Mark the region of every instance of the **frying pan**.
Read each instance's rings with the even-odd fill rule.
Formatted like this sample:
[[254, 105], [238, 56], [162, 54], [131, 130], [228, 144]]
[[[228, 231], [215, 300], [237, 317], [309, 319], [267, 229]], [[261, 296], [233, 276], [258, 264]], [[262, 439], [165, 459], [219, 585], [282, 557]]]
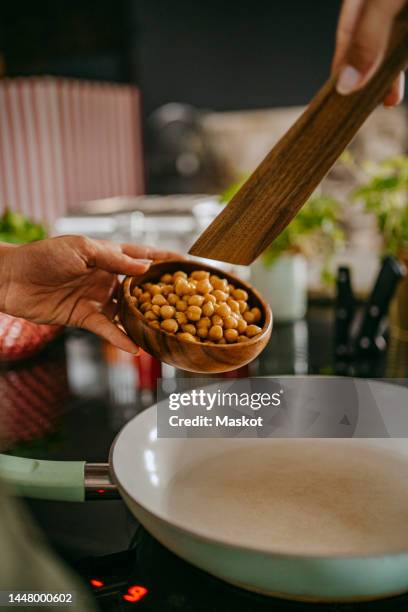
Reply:
[[[222, 534], [222, 530], [215, 533], [203, 524], [194, 523], [194, 515], [188, 526], [168, 503], [168, 495], [177, 474], [182, 470], [217, 457], [221, 453], [235, 451], [250, 454], [253, 449], [263, 443], [273, 449], [274, 439], [157, 438], [156, 418], [160, 403], [139, 414], [124, 427], [113, 442], [108, 464], [88, 464], [82, 461], [74, 462], [43, 461], [0, 455], [0, 475], [11, 483], [19, 494], [36, 498], [72, 501], [83, 501], [87, 499], [109, 499], [119, 494], [140, 523], [166, 547], [189, 562], [226, 581], [253, 591], [295, 599], [315, 601], [345, 601], [381, 598], [408, 591], [408, 550], [386, 550], [370, 555], [287, 554], [265, 542], [264, 546], [254, 546], [245, 539], [245, 523], [234, 538]], [[391, 414], [407, 408], [407, 389], [370, 380], [375, 389], [377, 406]], [[408, 439], [353, 439], [337, 440], [336, 444], [356, 444], [378, 449], [390, 449], [408, 462]], [[297, 440], [280, 440], [286, 444], [296, 444]], [[229, 520], [227, 516], [220, 516], [220, 522]], [[306, 443], [315, 444], [315, 439], [307, 439]]]

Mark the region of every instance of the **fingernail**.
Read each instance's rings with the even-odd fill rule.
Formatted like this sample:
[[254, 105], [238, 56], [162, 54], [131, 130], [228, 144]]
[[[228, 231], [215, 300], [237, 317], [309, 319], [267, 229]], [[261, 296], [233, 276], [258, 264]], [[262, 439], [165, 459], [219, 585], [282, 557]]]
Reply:
[[145, 265], [150, 265], [153, 261], [154, 260], [148, 259], [138, 259], [137, 262]]
[[362, 78], [360, 72], [356, 70], [353, 66], [348, 65], [341, 70], [336, 86], [337, 92], [343, 95], [349, 94], [355, 90]]
[[403, 101], [404, 97], [405, 89], [405, 75], [406, 74], [402, 73], [399, 80], [398, 85], [398, 99], [397, 104], [399, 104]]

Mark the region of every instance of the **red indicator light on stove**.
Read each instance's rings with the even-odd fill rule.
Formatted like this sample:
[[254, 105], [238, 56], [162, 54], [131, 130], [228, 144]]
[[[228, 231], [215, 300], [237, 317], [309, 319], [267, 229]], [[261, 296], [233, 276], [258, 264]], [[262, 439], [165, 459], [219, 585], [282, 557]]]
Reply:
[[123, 595], [123, 599], [128, 602], [132, 603], [136, 603], [140, 601], [143, 597], [145, 597], [148, 592], [148, 589], [140, 585], [133, 585], [128, 588], [128, 589], [127, 593]]
[[105, 494], [105, 489], [99, 489], [98, 488], [97, 493], [101, 495]]
[[104, 582], [98, 579], [91, 579], [90, 582], [91, 585], [96, 588], [100, 588], [104, 586], [105, 584]]

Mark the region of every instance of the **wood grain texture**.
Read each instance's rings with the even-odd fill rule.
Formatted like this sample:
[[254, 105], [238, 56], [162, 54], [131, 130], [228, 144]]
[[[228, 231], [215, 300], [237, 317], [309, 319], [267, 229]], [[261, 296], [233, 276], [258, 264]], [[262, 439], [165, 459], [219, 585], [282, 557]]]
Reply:
[[335, 88], [336, 78], [330, 78], [313, 99], [307, 109], [261, 163], [238, 192], [191, 248], [190, 253], [202, 257], [244, 265], [252, 263], [284, 229], [297, 213], [341, 154], [368, 116], [383, 99], [395, 77], [408, 64], [408, 9], [401, 13], [395, 24], [385, 58], [379, 70], [364, 88], [348, 96], [339, 95]]
[[[188, 260], [155, 262], [145, 274], [139, 277], [126, 277], [123, 282], [119, 298], [120, 304], [120, 319], [125, 330], [136, 344], [158, 359], [175, 367], [195, 373], [220, 373], [230, 371], [245, 365], [257, 357], [266, 345], [270, 337], [272, 329], [272, 315], [270, 307], [255, 289], [250, 285], [231, 275], [212, 267]], [[178, 270], [182, 270], [189, 274], [194, 270], [206, 270], [213, 274], [217, 274], [226, 279], [237, 287], [245, 289], [248, 293], [250, 305], [260, 307], [262, 314], [262, 333], [244, 343], [225, 345], [219, 345], [208, 342], [202, 343], [196, 343], [183, 340], [172, 334], [151, 328], [141, 312], [134, 305], [131, 300], [132, 291], [135, 286], [147, 282], [158, 281], [161, 276], [168, 272], [173, 273]]]

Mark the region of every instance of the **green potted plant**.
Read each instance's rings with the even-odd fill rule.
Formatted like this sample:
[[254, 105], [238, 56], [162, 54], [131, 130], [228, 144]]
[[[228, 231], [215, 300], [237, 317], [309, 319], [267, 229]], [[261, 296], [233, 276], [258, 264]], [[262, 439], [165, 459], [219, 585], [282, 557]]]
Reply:
[[[366, 164], [364, 168], [367, 179], [353, 194], [354, 198], [362, 202], [365, 211], [375, 215], [378, 229], [382, 237], [384, 254], [391, 254], [399, 258], [408, 268], [408, 156], [401, 155], [388, 159], [381, 163], [375, 164]], [[408, 341], [408, 278], [406, 277], [400, 284], [391, 308], [391, 329], [399, 338]]]
[[305, 315], [307, 306], [307, 261], [311, 258], [323, 258], [322, 276], [327, 283], [332, 280], [327, 264], [330, 256], [338, 245], [343, 239], [343, 234], [339, 222], [339, 207], [338, 202], [329, 196], [321, 195], [314, 195], [304, 206], [293, 220], [253, 265], [251, 274], [254, 285], [261, 291], [271, 304], [275, 320], [280, 321], [291, 321], [301, 318]]
[[[333, 280], [327, 266], [328, 260], [344, 237], [339, 221], [340, 217], [339, 204], [335, 199], [326, 195], [313, 195], [292, 221], [263, 254], [251, 267], [251, 278], [253, 283], [270, 303], [274, 314], [274, 320], [283, 322], [296, 320], [305, 316], [307, 305], [307, 260], [312, 257], [323, 257], [322, 277], [326, 283]], [[242, 185], [242, 181], [229, 187], [220, 197], [221, 203], [228, 203]]]

